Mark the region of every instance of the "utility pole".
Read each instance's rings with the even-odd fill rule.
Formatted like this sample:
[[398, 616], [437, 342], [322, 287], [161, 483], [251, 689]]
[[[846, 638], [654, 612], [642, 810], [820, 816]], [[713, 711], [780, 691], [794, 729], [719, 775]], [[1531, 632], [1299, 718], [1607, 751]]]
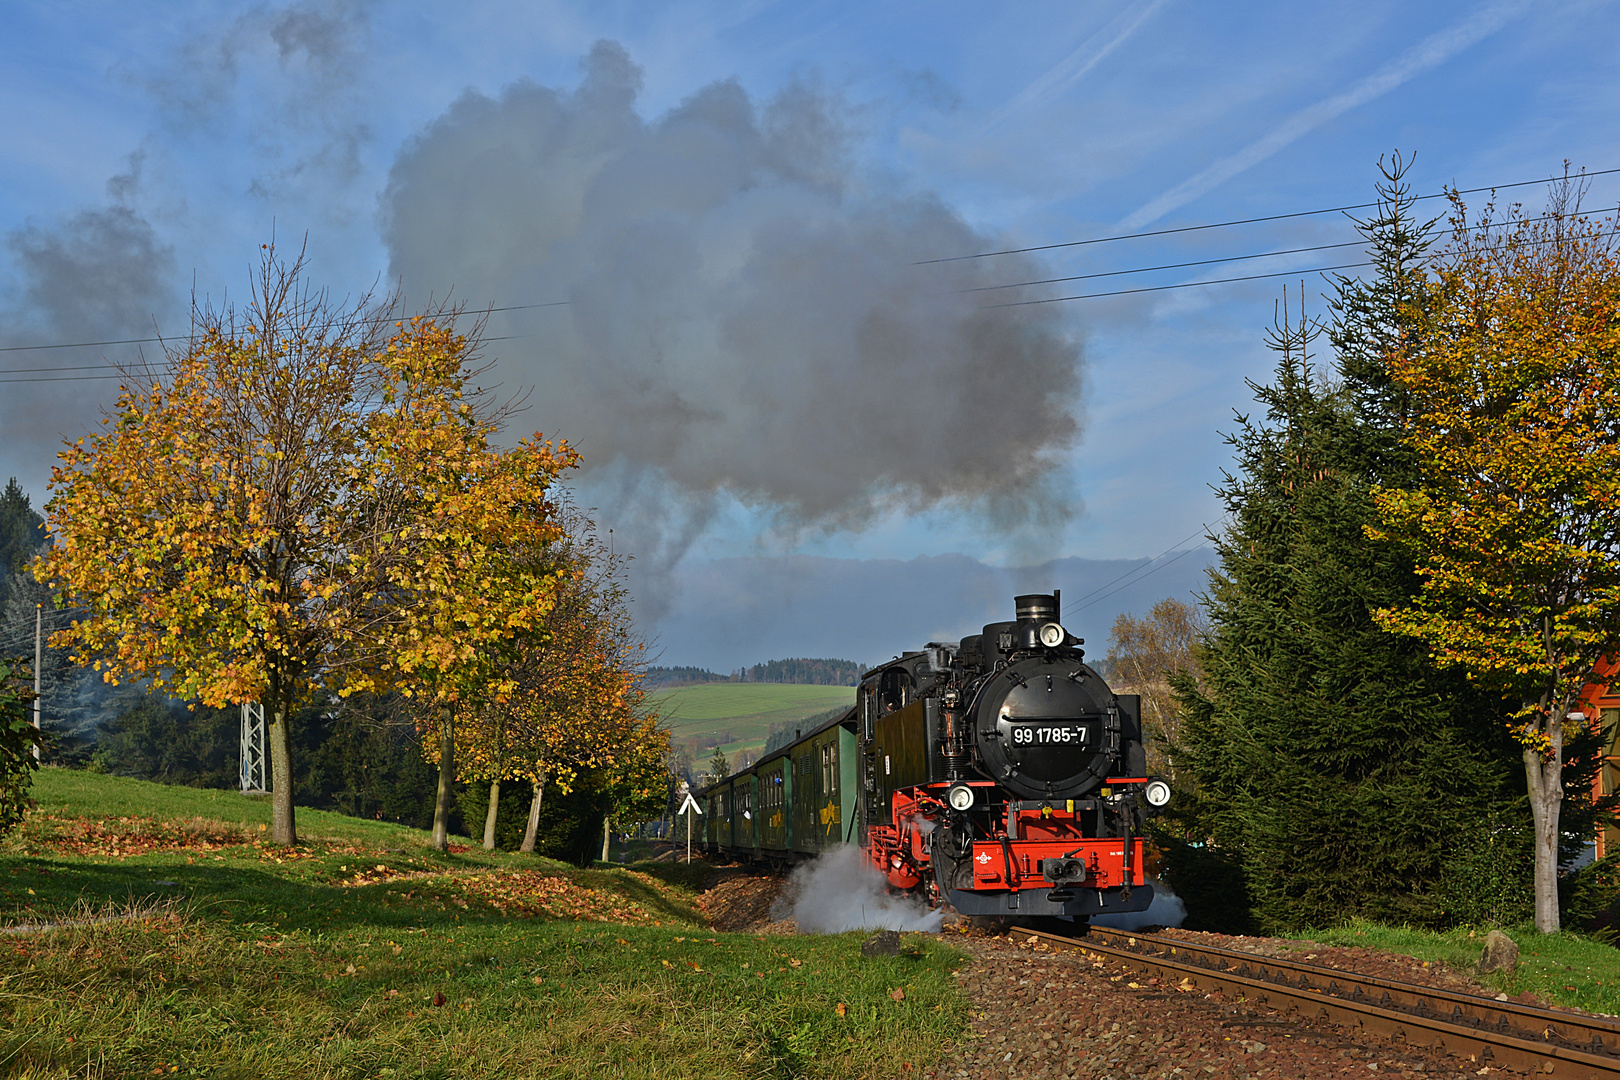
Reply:
[[[42, 624], [42, 604], [36, 603], [36, 643], [34, 665], [34, 686], [33, 721], [35, 729], [42, 732], [41, 674], [42, 652], [41, 630]], [[32, 751], [36, 762], [41, 761], [41, 745], [37, 740]]]

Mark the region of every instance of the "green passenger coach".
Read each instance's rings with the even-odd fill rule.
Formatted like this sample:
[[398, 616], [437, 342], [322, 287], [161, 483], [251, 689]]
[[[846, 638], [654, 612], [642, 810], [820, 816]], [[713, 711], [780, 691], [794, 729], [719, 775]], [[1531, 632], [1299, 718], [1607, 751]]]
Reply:
[[692, 834], [705, 853], [783, 865], [858, 839], [855, 824], [859, 780], [856, 753], [856, 711], [853, 707], [754, 764], [694, 794], [706, 820], [694, 821]]

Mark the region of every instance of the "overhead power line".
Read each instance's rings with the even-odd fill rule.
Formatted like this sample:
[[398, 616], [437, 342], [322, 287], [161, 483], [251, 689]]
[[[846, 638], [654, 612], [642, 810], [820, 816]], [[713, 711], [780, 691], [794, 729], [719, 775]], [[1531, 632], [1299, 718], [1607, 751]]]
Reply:
[[[985, 305], [984, 308], [1015, 307], [1153, 292], [1237, 282], [1365, 268], [1376, 265], [1372, 260], [1348, 264], [1280, 271], [1215, 279], [1207, 279], [1157, 286]], [[961, 291], [966, 292], [988, 291], [992, 288], [1010, 288], [1123, 275], [1177, 267], [1166, 266], [1116, 271], [1019, 283]], [[1295, 252], [1275, 252], [1186, 263], [1179, 266], [1203, 265], [1265, 257], [1271, 254], [1290, 254]], [[1319, 246], [1318, 250], [1361, 245], [1363, 240], [1339, 244]], [[1529, 246], [1559, 242], [1555, 239], [1529, 241]], [[1607, 211], [1595, 211], [1571, 217], [1590, 217]], [[1545, 215], [1528, 221], [1546, 220], [1556, 215]], [[1308, 251], [1314, 249], [1302, 248], [1298, 251]], [[1472, 232], [1488, 227], [1483, 225]]]
[[[36, 375], [20, 378], [0, 378], [0, 384], [108, 380], [122, 379], [128, 377], [126, 372], [116, 371], [111, 373], [95, 375]], [[108, 364], [94, 365], [71, 365], [59, 367], [0, 369], [0, 376], [40, 372], [56, 372], [93, 370], [104, 370]], [[503, 335], [483, 338], [479, 342], [493, 342], [519, 339], [530, 335]], [[37, 346], [32, 348], [61, 347], [73, 347], [72, 346]], [[556, 305], [525, 305], [529, 307], [543, 307]]]
[[[1115, 235], [1079, 240], [915, 261], [912, 265], [927, 265], [1092, 245], [1131, 239], [1170, 235], [1251, 224], [1375, 208], [1384, 205], [1381, 201], [1262, 216], [1251, 218]], [[1459, 190], [1456, 194], [1469, 194], [1557, 182], [1560, 178], [1513, 182]], [[1570, 179], [1579, 179], [1620, 173], [1620, 168], [1580, 173]], [[1414, 201], [1428, 200], [1449, 197], [1450, 191], [1414, 196]]]
[[[55, 343], [18, 346], [0, 346], [0, 353], [9, 353], [76, 348], [83, 348], [130, 344], [160, 343], [166, 340], [176, 340], [159, 337], [146, 337], [134, 339], [114, 339], [94, 341]], [[486, 308], [461, 313], [475, 315], [487, 313], [569, 306], [571, 301], [553, 302], [513, 305]], [[489, 338], [484, 340], [501, 340], [494, 338]]]
[[1073, 610], [1084, 610], [1127, 588], [1137, 585], [1159, 571], [1167, 568], [1186, 556], [1196, 551], [1206, 550], [1209, 545], [1203, 544], [1196, 547], [1183, 550], [1171, 558], [1154, 566], [1135, 580], [1122, 584], [1087, 603], [1080, 605]]
[[1100, 278], [1250, 260], [1348, 247], [1363, 247], [1366, 243], [1365, 239], [1338, 243], [1184, 262], [1093, 273], [969, 288], [958, 291], [965, 293], [976, 293]]
[[18, 368], [0, 369], [0, 374], [16, 374], [38, 372], [54, 373], [85, 370], [104, 370], [107, 366], [106, 362], [88, 365], [70, 365], [30, 368]]
[[[42, 613], [42, 627], [47, 634], [63, 629], [72, 618], [72, 613], [55, 609], [45, 609]], [[31, 649], [35, 639], [35, 630], [31, 627], [8, 639], [0, 640], [0, 654], [4, 654], [26, 645]]]
[[1371, 260], [1349, 264], [1247, 275], [1218, 279], [1211, 279], [1158, 286], [1142, 287], [1104, 292], [982, 305], [985, 309], [1040, 305], [1085, 299], [1108, 297], [1189, 288], [1210, 285], [1292, 276], [1296, 274], [1303, 275], [1374, 266]]
[[114, 374], [101, 375], [63, 376], [41, 376], [18, 378], [0, 378], [0, 384], [9, 383], [33, 383], [79, 381], [113, 380], [125, 378], [122, 374]]
[[[1350, 241], [1092, 273], [974, 287], [959, 292], [976, 293], [1162, 271], [1361, 246], [1365, 240]], [[1223, 228], [1239, 225], [1377, 207], [1386, 204], [1374, 202], [1122, 235], [945, 258], [918, 261], [912, 265], [925, 265], [1009, 254], [1075, 247], [1112, 241]], [[988, 308], [1027, 306], [1164, 291], [1368, 267], [1374, 263], [1366, 261], [1332, 266], [1274, 272], [984, 305]], [[100, 364], [59, 367], [0, 369], [0, 384], [114, 380], [125, 377], [122, 373], [66, 375], [57, 372], [99, 370]], [[0, 353], [6, 353], [133, 344], [159, 343], [169, 339], [152, 337], [0, 347]], [[460, 313], [474, 316], [503, 312], [555, 308], [571, 305], [567, 300], [495, 306]], [[1558, 177], [1465, 189], [1459, 195], [1556, 182]], [[1620, 174], [1620, 168], [1581, 173], [1578, 178]], [[513, 340], [531, 335], [508, 335], [481, 339], [486, 342]], [[1446, 192], [1414, 197], [1414, 201], [1445, 197]], [[1474, 229], [1500, 227], [1508, 222], [1494, 222]], [[1553, 215], [1542, 215], [1525, 221], [1545, 220]], [[1607, 211], [1594, 211], [1578, 217], [1594, 216]]]
[[158, 343], [166, 339], [156, 337], [135, 339], [123, 339], [96, 341], [0, 347], [0, 353], [93, 347], [128, 344]]
[[[1133, 274], [1259, 259], [1353, 247], [1365, 247], [1367, 239], [1362, 239], [1287, 249], [1280, 249], [1243, 255], [1220, 257], [1144, 267], [1016, 282], [956, 290], [963, 294], [1001, 290]], [[1480, 232], [1513, 224], [1525, 224], [1549, 220], [1562, 215], [1574, 221], [1610, 212], [1605, 210], [1569, 215], [1546, 214], [1523, 219], [1495, 221], [1467, 228], [1466, 232]]]
[[1204, 523], [1198, 530], [1172, 545], [1156, 556], [1139, 565], [1133, 567], [1117, 577], [1072, 602], [1074, 610], [1080, 610], [1091, 605], [1080, 603], [1088, 600], [1114, 585], [1139, 573], [1182, 545], [1208, 532], [1208, 526]]

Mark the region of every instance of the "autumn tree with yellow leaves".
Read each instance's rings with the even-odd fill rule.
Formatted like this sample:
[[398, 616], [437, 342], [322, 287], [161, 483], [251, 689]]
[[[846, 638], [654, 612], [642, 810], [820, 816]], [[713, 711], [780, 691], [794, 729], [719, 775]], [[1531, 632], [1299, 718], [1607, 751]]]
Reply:
[[1149, 770], [1163, 773], [1173, 783], [1180, 781], [1174, 756], [1181, 743], [1182, 708], [1172, 683], [1180, 675], [1196, 686], [1199, 675], [1197, 647], [1208, 631], [1198, 608], [1176, 598], [1167, 598], [1156, 602], [1144, 618], [1121, 612], [1113, 623], [1106, 660], [1116, 692], [1134, 692], [1141, 696], [1142, 718], [1148, 738]]
[[589, 515], [565, 503], [558, 516], [563, 535], [551, 551], [558, 569], [554, 603], [536, 632], [515, 636], [490, 677], [508, 690], [468, 717], [456, 742], [466, 764], [463, 776], [491, 783], [483, 844], [492, 850], [503, 781], [527, 782], [531, 789], [530, 813], [520, 850], [533, 851], [546, 787], [555, 786], [566, 795], [586, 771], [607, 793], [618, 815], [636, 814], [667, 795], [669, 737], [641, 682], [645, 646], [634, 632], [623, 575], [624, 558], [603, 541]]
[[1374, 492], [1381, 521], [1368, 534], [1403, 543], [1414, 555], [1422, 587], [1410, 603], [1375, 613], [1384, 628], [1424, 640], [1439, 664], [1460, 668], [1481, 685], [1499, 690], [1517, 706], [1513, 731], [1522, 750], [1533, 825], [1535, 923], [1543, 933], [1559, 929], [1557, 880], [1564, 745], [1576, 697], [1602, 657], [1620, 654], [1620, 265], [1615, 256], [1616, 222], [1580, 214], [1580, 188], [1566, 179], [1555, 191], [1545, 214], [1529, 215], [1516, 206], [1499, 215], [1490, 207], [1473, 219], [1455, 196], [1450, 246], [1437, 258], [1409, 332], [1386, 356], [1387, 371], [1408, 404], [1403, 437], [1421, 463], [1419, 483]]
[[559, 472], [575, 463], [574, 451], [534, 436], [503, 452], [492, 443], [506, 412], [474, 387], [477, 334], [458, 334], [452, 309], [399, 320], [394, 299], [337, 302], [305, 283], [303, 256], [288, 264], [266, 245], [245, 308], [197, 309], [190, 339], [169, 351], [166, 370], [132, 372], [100, 430], [67, 446], [53, 475], [48, 513], [56, 544], [35, 570], [88, 613], [54, 638], [113, 681], [138, 680], [214, 707], [258, 700], [265, 708], [271, 752], [275, 842], [296, 843], [288, 727], [298, 705], [320, 698], [398, 687], [446, 709], [478, 689], [478, 663], [501, 644], [544, 623], [557, 576], [542, 554], [560, 535], [547, 498]]

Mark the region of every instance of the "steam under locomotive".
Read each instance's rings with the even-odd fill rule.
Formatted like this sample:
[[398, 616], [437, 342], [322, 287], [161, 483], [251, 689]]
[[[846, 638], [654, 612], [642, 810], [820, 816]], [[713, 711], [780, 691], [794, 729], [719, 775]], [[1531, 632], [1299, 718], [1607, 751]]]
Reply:
[[1015, 621], [994, 623], [958, 643], [931, 643], [864, 674], [852, 709], [696, 794], [703, 812], [690, 825], [706, 851], [783, 865], [842, 844], [856, 843], [891, 886], [968, 915], [1088, 918], [1099, 913], [1144, 910], [1153, 896], [1143, 874], [1142, 818], [1170, 801], [1169, 785], [1146, 775], [1138, 697], [1115, 694], [1084, 660], [1083, 643], [1060, 624], [1060, 593], [1017, 596]]

